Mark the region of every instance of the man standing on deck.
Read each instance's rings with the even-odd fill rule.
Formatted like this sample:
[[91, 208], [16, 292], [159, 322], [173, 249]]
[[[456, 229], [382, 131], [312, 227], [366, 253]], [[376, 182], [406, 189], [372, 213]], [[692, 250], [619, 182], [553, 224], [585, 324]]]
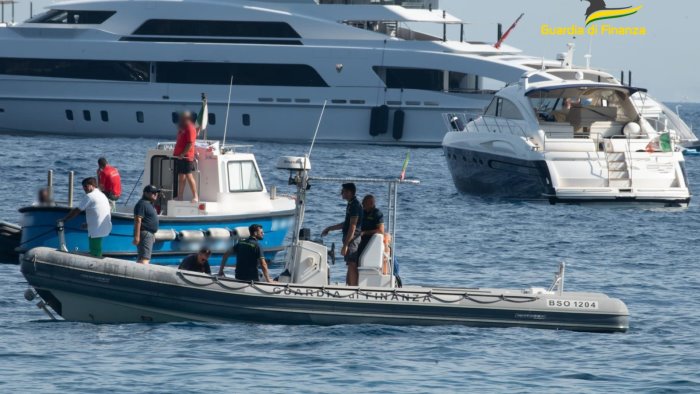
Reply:
[[218, 274], [220, 276], [225, 276], [224, 271], [228, 258], [232, 255], [236, 255], [237, 263], [236, 261], [235, 278], [239, 280], [250, 281], [260, 281], [258, 269], [258, 263], [262, 269], [263, 275], [266, 282], [272, 282], [264, 255], [258, 242], [264, 238], [264, 232], [261, 225], [254, 224], [248, 227], [250, 236], [246, 240], [240, 241], [230, 249], [223, 255]]
[[101, 156], [98, 160], [98, 165], [99, 167], [97, 171], [98, 183], [99, 188], [105, 195], [108, 199], [113, 213], [116, 209], [116, 201], [120, 198], [121, 192], [121, 181], [119, 172], [116, 168], [108, 164], [107, 159]]
[[158, 215], [153, 205], [160, 191], [156, 186], [149, 185], [144, 188], [142, 197], [137, 203], [134, 208], [134, 221], [133, 244], [137, 246], [137, 263], [144, 264], [149, 264], [151, 257], [153, 245], [155, 241], [155, 234], [158, 230], [159, 226], [159, 222]]
[[341, 252], [345, 259], [347, 266], [346, 284], [349, 286], [357, 286], [359, 277], [358, 266], [359, 257], [358, 254], [358, 249], [360, 241], [360, 226], [362, 222], [363, 212], [362, 206], [356, 197], [356, 187], [354, 183], [346, 183], [342, 185], [341, 195], [343, 199], [347, 201], [347, 204], [344, 222], [331, 226], [323, 230], [322, 235], [324, 237], [331, 231], [342, 229], [343, 239], [343, 245]]
[[85, 195], [78, 207], [72, 209], [61, 221], [66, 222], [78, 216], [80, 212], [85, 211], [89, 242], [89, 253], [93, 256], [98, 257], [102, 257], [102, 240], [110, 234], [112, 228], [109, 202], [107, 198], [97, 187], [97, 180], [92, 177], [83, 179], [82, 184]]
[[177, 199], [182, 201], [184, 192], [185, 182], [188, 183], [193, 196], [191, 202], [199, 202], [195, 178], [193, 174], [194, 170], [195, 144], [197, 132], [192, 120], [192, 114], [188, 111], [183, 111], [179, 117], [178, 130], [176, 142], [173, 153], [176, 160], [175, 165], [175, 170], [178, 177], [178, 190]]

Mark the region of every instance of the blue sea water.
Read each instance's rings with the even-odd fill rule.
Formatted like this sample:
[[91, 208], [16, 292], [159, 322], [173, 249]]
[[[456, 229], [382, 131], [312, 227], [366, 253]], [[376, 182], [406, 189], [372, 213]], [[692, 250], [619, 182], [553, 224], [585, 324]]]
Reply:
[[[397, 252], [404, 282], [456, 286], [511, 287], [548, 286], [559, 261], [568, 262], [566, 289], [603, 292], [626, 301], [631, 314], [631, 328], [627, 334], [598, 334], [513, 328], [342, 326], [334, 327], [196, 323], [104, 325], [49, 321], [42, 312], [22, 297], [27, 286], [16, 265], [0, 265], [0, 393], [62, 392], [170, 393], [250, 392], [311, 393], [344, 392], [539, 392], [619, 392], [686, 393], [700, 390], [700, 283], [699, 252], [700, 207], [696, 198], [688, 209], [604, 208], [490, 200], [458, 194], [451, 181], [441, 149], [412, 149], [408, 175], [422, 180], [421, 186], [401, 186]], [[54, 169], [59, 198], [66, 193], [67, 170], [76, 170], [76, 180], [94, 174], [97, 157], [104, 155], [119, 168], [128, 194], [142, 170], [144, 153], [158, 141], [152, 139], [1, 135], [3, 150], [0, 162], [0, 219], [18, 221], [17, 207], [32, 202], [36, 189], [44, 185], [47, 169]], [[312, 153], [313, 173], [319, 176], [377, 176], [398, 175], [407, 149], [398, 147], [317, 145]], [[339, 185], [318, 183], [311, 190], [307, 222], [315, 236], [326, 225], [342, 220], [343, 203], [339, 195]], [[303, 154], [308, 146], [257, 143], [254, 149], [268, 186], [278, 185], [280, 191], [293, 192], [286, 184], [287, 174], [274, 168], [277, 156]], [[700, 156], [688, 156], [687, 167], [693, 191], [700, 191]], [[700, 105], [684, 105], [682, 115], [690, 123], [700, 124]], [[386, 189], [361, 186], [359, 194], [376, 193], [380, 208], [386, 204]], [[343, 265], [333, 266], [333, 280], [343, 280]]]

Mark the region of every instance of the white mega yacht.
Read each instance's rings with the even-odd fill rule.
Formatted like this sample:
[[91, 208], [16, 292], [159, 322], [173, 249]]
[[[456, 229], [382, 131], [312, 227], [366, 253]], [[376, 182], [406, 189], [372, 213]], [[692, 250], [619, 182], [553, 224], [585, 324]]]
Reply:
[[[510, 85], [498, 92], [481, 117], [469, 122], [459, 131], [448, 131], [443, 142], [446, 159], [455, 184], [461, 192], [521, 199], [545, 199], [552, 203], [626, 202], [659, 204], [665, 206], [687, 206], [691, 196], [680, 145], [681, 136], [670, 122], [650, 122], [643, 111], [647, 106], [638, 104], [647, 102], [646, 90], [622, 85], [593, 70], [576, 70], [572, 79], [531, 83], [530, 79], [537, 71], [525, 73], [519, 83]], [[549, 70], [553, 75], [566, 73]]]
[[[466, 119], [479, 116], [495, 92], [484, 89], [486, 81], [500, 81], [501, 87], [536, 66], [540, 60], [520, 55], [520, 51], [505, 44], [496, 49], [496, 28], [491, 43], [469, 41], [462, 21], [439, 8], [438, 0], [387, 1], [361, 0], [88, 0], [52, 4], [47, 11], [26, 21], [0, 29], [0, 128], [5, 131], [58, 133], [82, 135], [172, 136], [178, 110], [196, 110], [203, 92], [208, 97], [209, 116], [208, 138], [221, 138], [228, 122], [229, 136], [240, 139], [283, 141], [310, 141], [325, 103], [325, 111], [318, 135], [318, 141], [439, 146], [443, 136], [443, 113], [461, 113]], [[443, 33], [435, 36], [419, 32], [422, 27]]]

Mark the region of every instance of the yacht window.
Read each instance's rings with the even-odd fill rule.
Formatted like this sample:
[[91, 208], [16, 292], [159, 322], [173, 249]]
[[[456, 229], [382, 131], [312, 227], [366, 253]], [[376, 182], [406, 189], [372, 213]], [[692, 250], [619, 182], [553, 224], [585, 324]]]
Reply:
[[413, 68], [391, 67], [384, 67], [374, 66], [373, 69], [378, 76], [385, 82], [387, 88], [400, 89], [412, 89], [421, 90], [442, 91], [444, 88], [444, 73], [442, 70]]
[[235, 37], [255, 37], [278, 38], [300, 38], [300, 36], [289, 24], [282, 22], [227, 21], [197, 20], [178, 20], [150, 19], [143, 23], [139, 28], [134, 31], [134, 35], [190, 36]]
[[66, 110], [65, 112], [67, 120], [72, 121], [74, 120], [73, 110]]
[[144, 113], [141, 111], [137, 111], [136, 114], [136, 118], [138, 123], [144, 123]]
[[497, 116], [498, 110], [498, 106], [501, 99], [494, 97], [491, 102], [486, 109], [484, 113], [485, 116], [493, 116], [493, 117]]
[[245, 126], [250, 126], [251, 123], [251, 119], [249, 114], [243, 114], [242, 117], [242, 124]]
[[212, 125], [216, 125], [216, 114], [212, 113], [208, 113], [208, 124]]
[[233, 161], [228, 163], [228, 170], [229, 192], [258, 192], [263, 190], [261, 180], [253, 162], [251, 161]]
[[91, 114], [89, 110], [84, 110], [83, 112], [83, 116], [85, 121], [91, 121]]
[[279, 86], [301, 86], [328, 87], [328, 85], [313, 67], [302, 64], [267, 64], [245, 63], [211, 63], [189, 62], [157, 62], [158, 73], [155, 81], [163, 83], [198, 84], [204, 84], [229, 85], [231, 76], [234, 76], [236, 85]]
[[0, 58], [0, 74], [56, 78], [88, 79], [101, 80], [148, 82], [150, 77], [149, 62], [110, 61], [96, 60], [41, 59], [13, 58]]
[[514, 103], [506, 99], [498, 99], [502, 101], [500, 102], [498, 116], [505, 118], [512, 119], [521, 120], [523, 119], [522, 115]]
[[104, 22], [117, 12], [115, 11], [103, 11], [81, 10], [56, 10], [54, 9], [42, 14], [28, 20], [27, 23], [65, 24], [100, 24]]
[[100, 110], [101, 120], [104, 122], [108, 122], [109, 120], [108, 112], [104, 110], [102, 110], [101, 112]]
[[627, 92], [619, 89], [595, 86], [574, 86], [566, 88], [550, 90], [538, 90], [528, 93], [529, 100], [540, 121], [549, 122], [568, 123], [577, 128], [590, 126], [596, 122], [605, 122], [624, 123], [638, 119], [636, 111], [629, 101]]

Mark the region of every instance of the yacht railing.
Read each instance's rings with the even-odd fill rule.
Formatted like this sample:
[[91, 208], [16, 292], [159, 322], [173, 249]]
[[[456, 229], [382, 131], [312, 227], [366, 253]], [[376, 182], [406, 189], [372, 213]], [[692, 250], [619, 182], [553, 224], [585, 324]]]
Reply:
[[490, 132], [496, 132], [505, 134], [507, 133], [516, 136], [523, 137], [527, 139], [530, 137], [516, 121], [510, 119], [488, 116], [481, 116], [470, 123], [465, 129], [467, 131], [471, 131], [469, 125], [479, 133]]

